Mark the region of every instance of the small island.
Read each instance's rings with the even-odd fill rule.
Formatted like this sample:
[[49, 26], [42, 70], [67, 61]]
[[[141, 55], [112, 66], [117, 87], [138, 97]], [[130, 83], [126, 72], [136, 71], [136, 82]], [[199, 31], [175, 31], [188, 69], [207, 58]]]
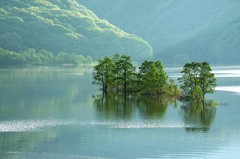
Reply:
[[134, 65], [130, 57], [130, 56], [115, 54], [113, 58], [105, 57], [103, 59], [99, 59], [97, 64], [94, 68], [93, 73], [93, 84], [99, 85], [103, 95], [103, 97], [109, 94], [115, 94], [119, 95], [122, 94], [126, 97], [132, 95], [151, 96], [158, 97], [165, 96], [172, 97], [183, 100], [192, 101], [192, 100], [203, 101], [205, 100], [205, 95], [209, 93], [214, 93], [216, 85], [216, 79], [208, 62], [198, 62], [186, 63], [183, 68], [182, 72], [182, 77], [178, 78], [180, 85], [180, 89], [177, 85], [174, 80], [168, 77], [160, 60], [154, 61], [149, 61], [145, 60], [138, 69]]

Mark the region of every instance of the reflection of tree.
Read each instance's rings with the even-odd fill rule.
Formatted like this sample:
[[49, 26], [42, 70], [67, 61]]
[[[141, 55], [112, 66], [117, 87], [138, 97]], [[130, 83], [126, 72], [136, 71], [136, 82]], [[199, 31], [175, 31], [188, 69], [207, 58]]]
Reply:
[[95, 96], [94, 99], [94, 105], [96, 106], [98, 113], [99, 116], [109, 119], [110, 118], [124, 119], [129, 118], [136, 112], [138, 112], [145, 118], [162, 118], [164, 115], [167, 109], [168, 105], [174, 101], [166, 97], [159, 98], [149, 97], [133, 97], [125, 99], [125, 98], [126, 97], [122, 96], [109, 95], [105, 97], [99, 96]]
[[200, 101], [192, 101], [190, 102], [184, 102], [181, 108], [182, 108], [181, 110], [185, 121], [188, 126], [186, 129], [188, 131], [202, 131], [207, 132], [209, 129], [213, 121], [216, 114], [216, 103], [212, 101], [205, 101], [204, 103]]
[[123, 96], [120, 96], [108, 95], [103, 98], [102, 96], [94, 97], [94, 105], [96, 105], [97, 110], [100, 116], [108, 119], [115, 118], [125, 119], [131, 117], [131, 115], [133, 111], [134, 106], [133, 105], [133, 99], [127, 99]]
[[169, 104], [172, 103], [173, 103], [174, 100], [170, 98], [164, 97], [157, 98], [151, 97], [140, 97], [137, 101], [138, 108], [140, 113], [146, 118], [162, 118], [164, 115], [167, 109]]

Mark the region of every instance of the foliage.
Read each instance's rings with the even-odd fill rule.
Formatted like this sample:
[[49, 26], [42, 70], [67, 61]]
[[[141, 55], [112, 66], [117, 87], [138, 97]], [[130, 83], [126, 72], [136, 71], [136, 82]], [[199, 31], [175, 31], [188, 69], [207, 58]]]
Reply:
[[203, 95], [203, 93], [201, 87], [197, 85], [197, 87], [196, 85], [193, 91], [193, 94], [192, 99], [198, 101], [200, 101], [202, 99]]
[[[107, 53], [112, 56], [115, 52], [124, 53], [131, 55], [135, 55], [135, 60], [140, 60], [144, 58], [148, 58], [152, 56], [152, 49], [149, 44], [139, 37], [132, 35], [121, 30], [107, 21], [98, 18], [94, 13], [78, 3], [74, 0], [69, 1], [61, 0], [56, 1], [40, 0], [25, 1], [13, 0], [5, 0], [0, 2], [0, 47], [4, 49], [20, 53], [31, 48], [35, 49], [38, 52], [44, 49], [49, 51], [55, 55], [61, 52], [70, 52], [77, 55], [90, 56], [96, 59], [101, 58]], [[74, 61], [65, 55], [68, 60], [62, 62]], [[41, 62], [36, 59], [36, 63]]]
[[109, 57], [105, 57], [103, 60], [99, 59], [98, 62], [99, 63], [95, 66], [94, 67], [93, 77], [94, 79], [93, 84], [96, 84], [101, 86], [100, 90], [102, 90], [104, 94], [107, 94], [109, 90], [113, 80], [114, 76], [113, 72], [114, 66], [113, 62], [112, 61]]
[[98, 60], [98, 64], [94, 67], [93, 76], [93, 84], [100, 85], [100, 90], [102, 90], [104, 95], [108, 93], [113, 93], [134, 94], [138, 94], [156, 96], [161, 96], [165, 95], [177, 97], [182, 97], [185, 99], [189, 99], [199, 101], [204, 100], [207, 93], [213, 93], [216, 85], [216, 80], [213, 73], [212, 74], [210, 65], [206, 62], [199, 63], [199, 62], [186, 63], [181, 73], [183, 73], [182, 77], [178, 79], [181, 84], [180, 87], [183, 91], [182, 94], [175, 83], [173, 79], [169, 79], [160, 60], [154, 61], [149, 61], [145, 60], [140, 66], [137, 73], [135, 66], [132, 63], [130, 56], [115, 54], [113, 58], [111, 59], [107, 56], [103, 59]]
[[134, 81], [136, 68], [133, 65], [130, 56], [125, 56], [127, 55], [120, 56], [117, 54], [115, 54], [113, 59], [108, 58], [110, 57], [106, 57], [102, 60], [103, 59], [98, 60], [98, 64], [94, 67], [93, 76], [93, 80], [94, 78], [93, 84], [96, 84], [101, 85], [100, 90], [102, 90], [104, 95], [111, 91], [112, 92], [118, 92], [120, 91], [126, 94], [128, 92], [132, 89], [132, 85], [133, 81]]
[[136, 72], [136, 68], [132, 63], [130, 56], [122, 55], [119, 60], [118, 62], [117, 60], [118, 65], [120, 69], [121, 70], [117, 70], [120, 72], [120, 76], [118, 77], [120, 80], [120, 85], [122, 82], [123, 87], [123, 91], [126, 95], [126, 93], [131, 91], [135, 88], [133, 88], [134, 81], [135, 83]]
[[0, 49], [0, 63], [1, 67], [3, 65], [22, 65], [20, 64], [24, 63], [24, 58], [18, 54], [14, 52], [5, 50], [1, 48]]
[[75, 65], [86, 64], [90, 64], [94, 62], [90, 56], [86, 57], [85, 57], [81, 55], [77, 55], [73, 53], [60, 52], [56, 54], [53, 54], [53, 53], [46, 50], [35, 51], [35, 49], [29, 49], [25, 51], [23, 51], [19, 53], [2, 49], [1, 47], [0, 50], [0, 66], [15, 65], [55, 65], [68, 64]]
[[140, 89], [143, 90], [145, 94], [159, 94], [157, 95], [163, 94], [164, 89], [167, 85], [168, 76], [166, 74], [162, 65], [161, 61], [151, 62], [153, 61], [144, 61], [140, 67], [139, 68], [140, 86], [142, 86], [144, 87]]
[[100, 90], [102, 90], [104, 95], [109, 92], [114, 93], [118, 93], [129, 94], [138, 93], [146, 95], [153, 95], [161, 96], [165, 94], [176, 96], [179, 96], [179, 92], [173, 80], [168, 81], [168, 77], [160, 60], [155, 62], [151, 61], [144, 61], [139, 68], [139, 72], [136, 71], [136, 67], [132, 63], [130, 56], [115, 54], [113, 58], [111, 59], [107, 57], [103, 59], [98, 60], [98, 64], [94, 67], [93, 76], [93, 84], [100, 85]]
[[213, 73], [210, 71], [212, 71], [210, 65], [206, 62], [199, 63], [197, 62], [193, 62], [191, 63], [186, 63], [181, 73], [183, 73], [183, 75], [182, 77], [178, 79], [181, 84], [182, 82], [181, 86], [180, 86], [186, 96], [191, 98], [192, 99], [200, 99], [200, 96], [202, 96], [201, 100], [205, 98], [205, 94], [209, 93], [213, 93], [216, 85], [216, 80]]

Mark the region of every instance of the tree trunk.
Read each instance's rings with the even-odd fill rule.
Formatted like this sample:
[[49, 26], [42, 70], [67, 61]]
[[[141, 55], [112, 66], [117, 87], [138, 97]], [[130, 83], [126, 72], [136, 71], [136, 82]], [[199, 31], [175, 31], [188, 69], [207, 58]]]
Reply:
[[105, 95], [105, 83], [103, 81], [102, 86], [102, 91], [104, 97]]
[[123, 90], [126, 97], [127, 89], [127, 81], [126, 72], [124, 72], [124, 90]]

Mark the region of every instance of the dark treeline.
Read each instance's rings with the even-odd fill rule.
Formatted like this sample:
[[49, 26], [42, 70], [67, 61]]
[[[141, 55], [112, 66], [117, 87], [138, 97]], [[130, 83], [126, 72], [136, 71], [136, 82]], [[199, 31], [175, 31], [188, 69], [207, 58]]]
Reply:
[[0, 49], [0, 66], [4, 66], [23, 65], [53, 65], [70, 64], [74, 65], [85, 64], [91, 64], [93, 61], [91, 57], [89, 56], [86, 57], [72, 53], [60, 52], [56, 54], [53, 54], [52, 52], [45, 50], [35, 51], [35, 49], [29, 49], [25, 51], [21, 52], [16, 52], [5, 50], [1, 48]]
[[93, 76], [93, 84], [99, 85], [102, 92], [104, 96], [109, 93], [124, 94], [125, 96], [128, 94], [138, 94], [150, 96], [161, 96], [165, 95], [179, 98], [197, 100], [204, 100], [205, 94], [209, 93], [213, 93], [216, 85], [216, 80], [209, 64], [206, 62], [194, 62], [185, 64], [182, 72], [182, 77], [178, 79], [180, 83], [180, 89], [178, 88], [173, 79], [169, 79], [168, 75], [166, 73], [162, 64], [160, 60], [154, 61], [144, 61], [140, 66], [137, 71], [136, 67], [132, 63], [130, 56], [116, 54], [111, 58], [107, 57], [98, 60], [98, 64], [94, 67]]

